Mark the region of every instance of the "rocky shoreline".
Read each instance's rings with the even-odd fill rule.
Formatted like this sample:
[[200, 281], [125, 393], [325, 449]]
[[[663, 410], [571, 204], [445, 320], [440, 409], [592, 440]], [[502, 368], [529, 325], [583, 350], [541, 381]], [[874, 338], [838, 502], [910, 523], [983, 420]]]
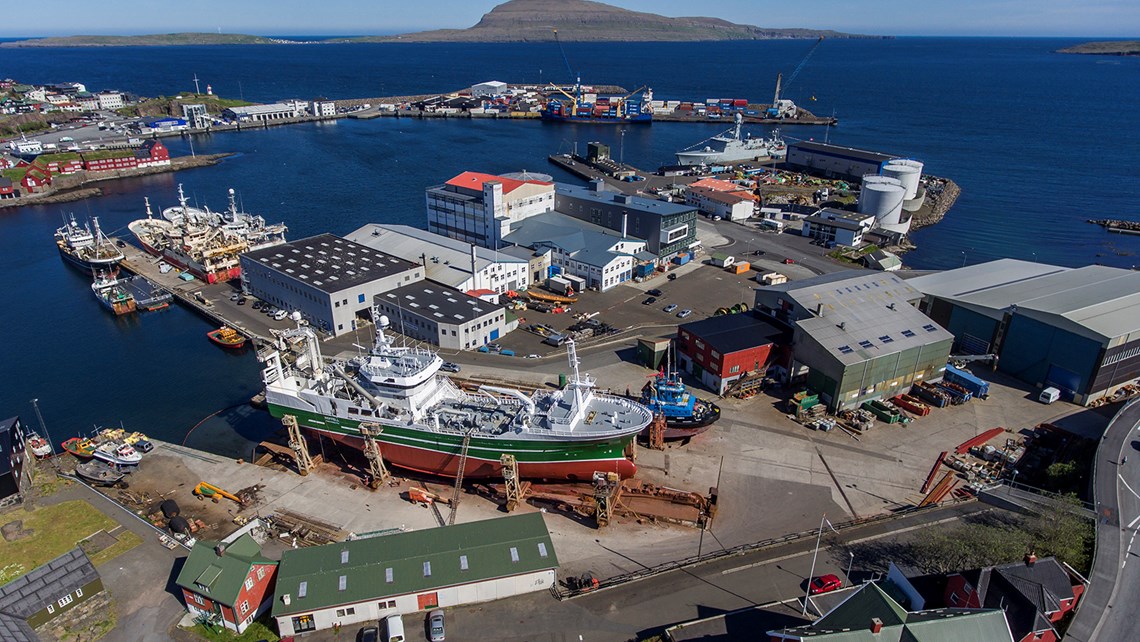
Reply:
[[37, 193], [0, 201], [0, 209], [20, 207], [26, 205], [38, 205], [71, 202], [101, 196], [103, 192], [102, 188], [89, 186], [94, 183], [133, 177], [173, 172], [182, 170], [215, 165], [225, 158], [234, 155], [230, 153], [216, 154], [172, 158], [170, 166], [120, 170], [108, 172], [101, 172], [96, 176], [91, 176], [84, 172], [54, 178], [52, 191]]

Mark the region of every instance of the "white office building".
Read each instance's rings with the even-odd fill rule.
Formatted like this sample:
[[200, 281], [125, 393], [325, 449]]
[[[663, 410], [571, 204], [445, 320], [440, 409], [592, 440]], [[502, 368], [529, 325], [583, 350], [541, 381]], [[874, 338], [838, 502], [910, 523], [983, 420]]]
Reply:
[[521, 180], [474, 172], [465, 172], [440, 185], [428, 188], [426, 194], [428, 230], [434, 233], [495, 250], [503, 245], [503, 239], [512, 229], [512, 224], [538, 214], [554, 210], [555, 190], [553, 183], [533, 180]]

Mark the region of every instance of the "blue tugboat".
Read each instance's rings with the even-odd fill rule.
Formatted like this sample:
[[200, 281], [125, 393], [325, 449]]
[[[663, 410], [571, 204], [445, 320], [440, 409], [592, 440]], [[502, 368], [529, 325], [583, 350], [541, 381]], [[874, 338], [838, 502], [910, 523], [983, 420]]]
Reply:
[[716, 404], [698, 398], [688, 391], [677, 371], [667, 372], [664, 368], [645, 384], [638, 400], [655, 414], [664, 414], [666, 421], [665, 440], [688, 439], [704, 432], [720, 418], [721, 411]]

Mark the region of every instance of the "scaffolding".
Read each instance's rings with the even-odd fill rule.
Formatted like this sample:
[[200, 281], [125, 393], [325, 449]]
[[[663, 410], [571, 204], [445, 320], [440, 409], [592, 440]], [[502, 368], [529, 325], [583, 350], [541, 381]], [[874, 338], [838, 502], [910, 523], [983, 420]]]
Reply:
[[619, 498], [621, 487], [621, 481], [618, 473], [610, 472], [595, 471], [593, 475], [596, 524], [600, 528], [607, 526], [612, 519]]
[[508, 512], [512, 512], [523, 500], [526, 491], [525, 487], [529, 487], [529, 483], [525, 484], [520, 484], [518, 466], [516, 456], [508, 454], [502, 454], [500, 461], [506, 498], [505, 509]]
[[358, 427], [364, 440], [363, 453], [368, 462], [368, 469], [370, 477], [368, 484], [372, 489], [376, 489], [382, 484], [387, 482], [391, 476], [384, 462], [377, 438], [383, 431], [383, 427], [373, 422], [361, 422]]
[[665, 442], [664, 438], [667, 425], [665, 416], [661, 413], [657, 413], [649, 426], [648, 439], [648, 445], [651, 449], [658, 450], [665, 450]]
[[304, 476], [314, 469], [315, 465], [311, 456], [308, 450], [307, 443], [301, 431], [295, 416], [291, 415], [284, 415], [281, 420], [288, 432], [288, 444], [293, 452], [294, 459], [299, 473]]

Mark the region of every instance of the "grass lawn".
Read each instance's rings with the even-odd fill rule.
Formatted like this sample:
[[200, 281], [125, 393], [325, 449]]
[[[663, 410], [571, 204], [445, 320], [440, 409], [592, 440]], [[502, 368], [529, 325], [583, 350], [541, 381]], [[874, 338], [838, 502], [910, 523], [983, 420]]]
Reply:
[[[8, 581], [26, 573], [75, 547], [81, 541], [101, 530], [112, 531], [118, 524], [84, 500], [74, 500], [50, 506], [45, 506], [31, 512], [17, 510], [4, 513], [0, 518], [0, 526], [16, 520], [22, 520], [22, 530], [33, 532], [28, 536], [12, 541], [0, 539], [0, 569], [7, 569], [4, 573]], [[120, 540], [93, 556], [92, 561], [96, 564], [105, 562], [137, 545], [142, 539], [128, 531], [119, 533]]]
[[235, 635], [231, 630], [217, 627], [208, 629], [203, 624], [197, 624], [189, 630], [196, 635], [212, 642], [257, 642], [263, 640], [271, 642], [276, 642], [280, 639], [271, 628], [260, 620], [252, 623], [242, 635]]

